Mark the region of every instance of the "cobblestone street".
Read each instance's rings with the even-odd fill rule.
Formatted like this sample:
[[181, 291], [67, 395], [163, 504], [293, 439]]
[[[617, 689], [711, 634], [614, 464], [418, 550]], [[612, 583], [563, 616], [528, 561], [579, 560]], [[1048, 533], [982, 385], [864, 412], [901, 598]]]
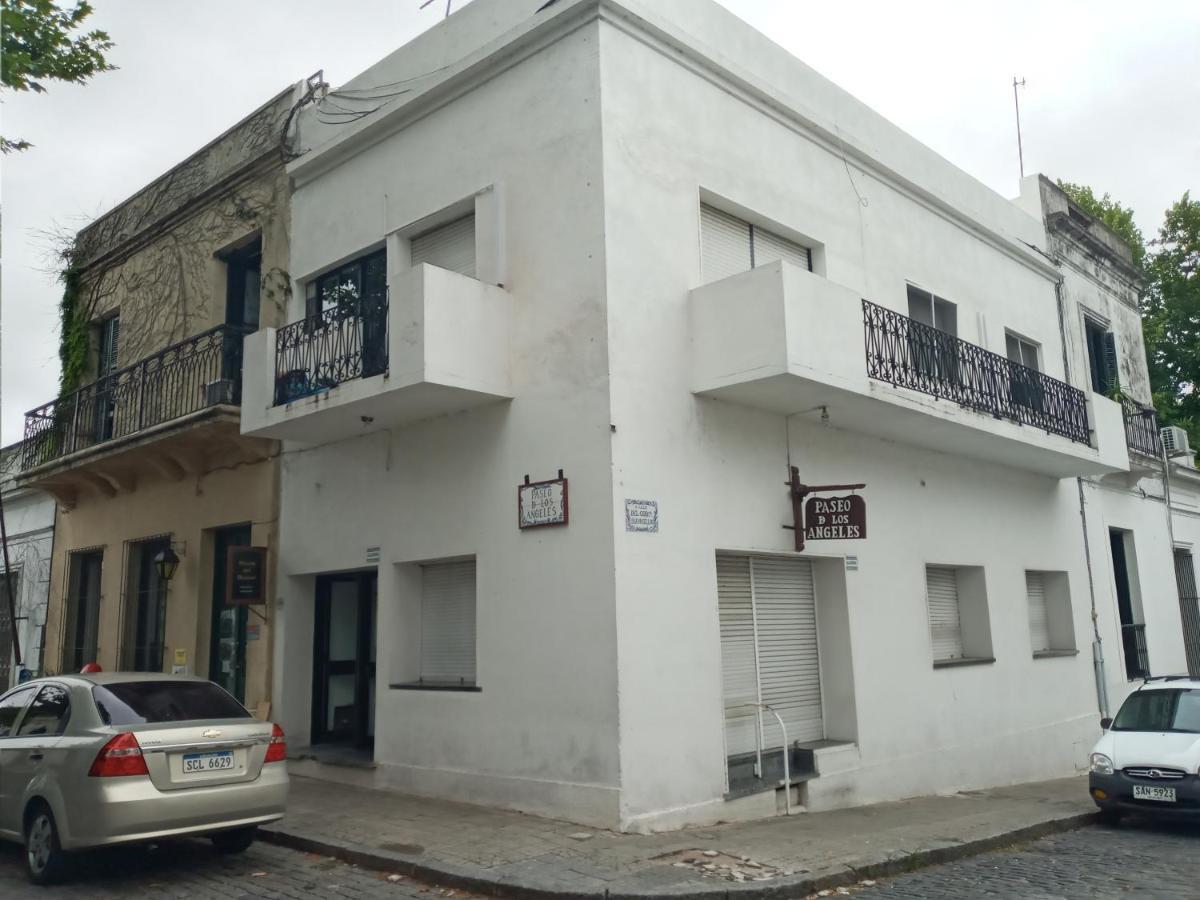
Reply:
[[[984, 897], [1048, 900], [1052, 898], [1157, 898], [1185, 900], [1200, 898], [1200, 827], [1136, 822], [1117, 828], [1091, 827], [878, 882], [874, 886], [853, 888], [850, 893], [861, 900], [913, 900]], [[390, 882], [386, 873], [368, 871], [319, 856], [258, 843], [242, 856], [220, 857], [204, 841], [182, 841], [152, 850], [125, 850], [79, 856], [71, 883], [43, 890], [27, 884], [17, 847], [0, 844], [0, 897], [10, 900], [69, 898], [96, 900], [138, 897], [202, 898], [355, 898], [478, 898], [469, 892], [435, 886], [407, 878]]]
[[134, 898], [198, 898], [212, 900], [231, 898], [350, 898], [407, 900], [411, 898], [471, 900], [477, 896], [462, 890], [445, 889], [405, 878], [392, 882], [385, 873], [364, 870], [323, 857], [280, 848], [259, 842], [240, 856], [221, 856], [205, 841], [180, 841], [149, 850], [141, 848], [80, 855], [70, 881], [65, 884], [42, 889], [28, 883], [17, 846], [0, 842], [0, 897], [4, 900], [84, 900], [130, 900]]
[[996, 897], [1047, 900], [1051, 898], [1161, 898], [1165, 900], [1195, 900], [1200, 897], [1200, 826], [1127, 821], [1117, 829], [1095, 826], [1050, 837], [1008, 850], [989, 853], [880, 882], [877, 886], [853, 892], [860, 900], [924, 900], [930, 898]]

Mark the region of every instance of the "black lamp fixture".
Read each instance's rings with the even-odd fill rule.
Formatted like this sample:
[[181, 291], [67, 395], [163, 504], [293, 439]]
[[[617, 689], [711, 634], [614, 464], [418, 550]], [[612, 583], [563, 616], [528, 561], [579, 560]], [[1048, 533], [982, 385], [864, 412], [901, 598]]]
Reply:
[[155, 568], [160, 579], [164, 581], [169, 582], [173, 577], [178, 567], [180, 561], [179, 557], [172, 547], [168, 546], [154, 556], [154, 562]]

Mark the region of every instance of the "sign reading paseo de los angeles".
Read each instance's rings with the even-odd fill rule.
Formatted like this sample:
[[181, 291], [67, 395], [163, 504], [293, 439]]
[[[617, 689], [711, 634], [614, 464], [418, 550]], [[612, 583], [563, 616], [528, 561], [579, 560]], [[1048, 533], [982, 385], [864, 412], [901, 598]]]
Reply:
[[806, 500], [804, 512], [804, 540], [831, 540], [864, 539], [866, 535], [866, 510], [864, 498], [860, 494], [835, 497], [811, 496]]

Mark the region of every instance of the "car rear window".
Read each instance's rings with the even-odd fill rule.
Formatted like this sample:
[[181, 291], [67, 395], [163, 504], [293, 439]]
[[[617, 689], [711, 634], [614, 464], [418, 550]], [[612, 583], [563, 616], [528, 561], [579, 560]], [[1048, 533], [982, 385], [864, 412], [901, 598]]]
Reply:
[[213, 683], [177, 681], [138, 681], [93, 686], [92, 694], [103, 723], [117, 726], [214, 719], [250, 718], [250, 713], [228, 693]]
[[1137, 692], [1129, 696], [1121, 708], [1112, 726], [1115, 731], [1200, 733], [1200, 689], [1162, 689]]

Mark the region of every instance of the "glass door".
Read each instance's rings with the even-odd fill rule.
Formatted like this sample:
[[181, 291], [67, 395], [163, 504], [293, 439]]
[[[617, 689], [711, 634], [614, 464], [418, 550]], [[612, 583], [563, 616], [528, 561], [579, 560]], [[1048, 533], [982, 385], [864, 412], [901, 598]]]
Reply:
[[211, 638], [210, 644], [209, 679], [225, 689], [241, 702], [245, 702], [246, 637], [247, 610], [245, 606], [226, 604], [228, 549], [237, 546], [249, 546], [251, 542], [251, 530], [248, 524], [219, 529], [215, 534]]
[[374, 665], [374, 633], [376, 574], [372, 572], [321, 576], [317, 581], [316, 613], [314, 627], [313, 742], [345, 742], [360, 745], [369, 745], [373, 734]]

